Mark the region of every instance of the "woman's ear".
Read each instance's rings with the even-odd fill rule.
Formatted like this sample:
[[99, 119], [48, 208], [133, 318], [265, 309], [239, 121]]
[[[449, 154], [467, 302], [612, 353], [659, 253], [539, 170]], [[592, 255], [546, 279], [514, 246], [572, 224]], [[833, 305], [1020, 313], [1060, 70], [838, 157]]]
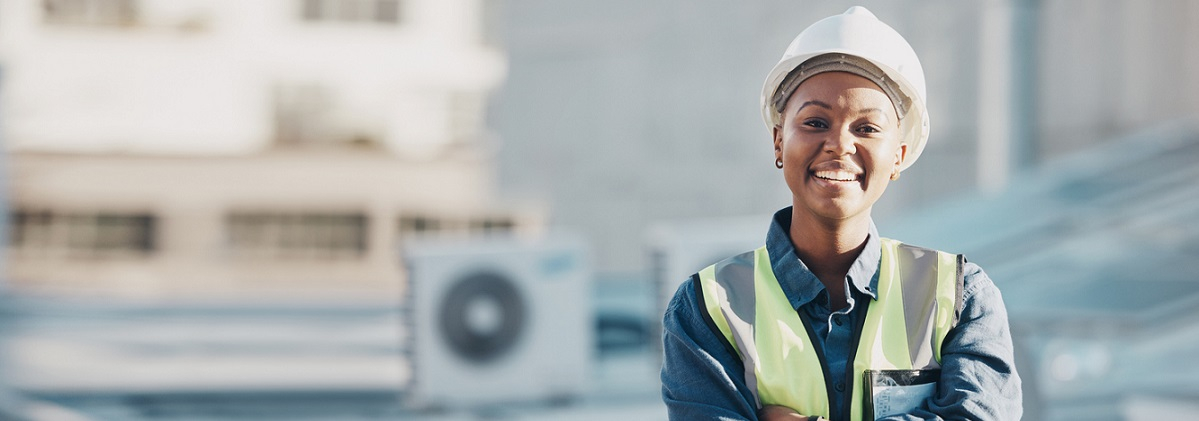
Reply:
[[901, 143], [896, 151], [895, 165], [890, 177], [892, 181], [899, 180], [901, 171], [901, 166], [903, 162], [906, 157], [907, 145], [906, 143]]
[[773, 141], [774, 147], [774, 154], [777, 160], [782, 158], [782, 129], [780, 125], [775, 125], [772, 130]]

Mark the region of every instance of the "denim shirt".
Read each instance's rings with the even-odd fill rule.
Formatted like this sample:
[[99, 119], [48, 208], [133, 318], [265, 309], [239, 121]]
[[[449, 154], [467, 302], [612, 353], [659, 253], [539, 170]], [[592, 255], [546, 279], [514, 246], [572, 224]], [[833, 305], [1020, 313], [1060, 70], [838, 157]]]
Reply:
[[[1020, 378], [1016, 372], [1006, 311], [999, 290], [977, 265], [968, 262], [964, 266], [963, 306], [959, 324], [948, 333], [942, 348], [942, 373], [936, 393], [917, 409], [908, 414], [881, 418], [887, 420], [935, 420], [939, 419], [1016, 420], [1022, 415]], [[694, 284], [689, 280], [680, 286], [667, 308], [664, 319], [664, 363], [661, 374], [663, 396], [671, 420], [757, 420], [757, 404], [746, 385], [741, 360], [729, 347], [721, 333], [703, 320]], [[847, 382], [846, 364], [858, 334], [852, 331], [858, 318], [864, 317], [869, 300], [874, 300], [881, 257], [880, 241], [875, 225], [871, 224], [866, 246], [850, 268], [845, 282], [849, 305], [836, 313], [829, 308], [829, 295], [823, 285], [797, 256], [789, 235], [791, 211], [790, 206], [776, 213], [767, 234], [766, 245], [773, 271], [792, 306], [812, 327], [817, 336], [811, 339], [815, 346], [823, 349], [834, 385], [830, 404], [831, 420], [848, 420], [844, 400], [851, 399], [852, 383]]]

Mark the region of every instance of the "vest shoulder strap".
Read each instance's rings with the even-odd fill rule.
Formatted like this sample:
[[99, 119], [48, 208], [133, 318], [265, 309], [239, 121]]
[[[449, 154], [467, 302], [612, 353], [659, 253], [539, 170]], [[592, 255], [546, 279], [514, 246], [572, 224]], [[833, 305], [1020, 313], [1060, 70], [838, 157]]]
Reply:
[[[962, 269], [964, 258], [959, 255], [907, 244], [892, 239], [882, 238], [883, 264], [890, 265], [889, 270], [899, 276], [901, 284], [904, 318], [909, 340], [910, 353], [914, 367], [929, 366], [939, 366], [941, 347], [946, 336], [960, 321], [964, 275]], [[931, 345], [924, 348], [923, 344]]]
[[[690, 279], [692, 283], [698, 310], [705, 324], [712, 333], [725, 339], [721, 342], [727, 352], [732, 356], [742, 357], [739, 352], [732, 346], [731, 332], [726, 331], [717, 325], [712, 316], [712, 311], [709, 307], [710, 301], [705, 298], [705, 290], [704, 282], [701, 281], [698, 273], [692, 275]], [[711, 289], [711, 286], [706, 287]]]
[[[722, 336], [742, 362], [746, 384], [757, 385], [756, 362], [757, 349], [752, 334], [757, 312], [756, 293], [754, 273], [755, 267], [755, 251], [750, 251], [745, 253], [725, 259], [702, 270], [694, 278], [701, 287], [697, 295], [711, 323]], [[752, 388], [755, 401], [758, 397], [756, 388]]]

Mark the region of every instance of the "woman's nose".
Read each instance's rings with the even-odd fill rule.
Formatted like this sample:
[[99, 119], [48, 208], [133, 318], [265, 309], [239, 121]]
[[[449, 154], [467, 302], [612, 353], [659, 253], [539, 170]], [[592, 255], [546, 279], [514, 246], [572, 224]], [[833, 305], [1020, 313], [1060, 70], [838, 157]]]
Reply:
[[826, 151], [837, 156], [850, 155], [856, 153], [856, 137], [848, 128], [836, 131], [826, 138], [824, 146]]

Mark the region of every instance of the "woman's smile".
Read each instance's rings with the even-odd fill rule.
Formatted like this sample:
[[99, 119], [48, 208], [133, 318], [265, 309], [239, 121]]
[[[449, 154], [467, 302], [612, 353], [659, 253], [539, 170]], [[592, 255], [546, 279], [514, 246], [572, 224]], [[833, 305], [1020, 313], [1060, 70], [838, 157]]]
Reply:
[[812, 166], [811, 170], [809, 171], [810, 175], [820, 180], [835, 183], [861, 182], [863, 171], [856, 165], [850, 162], [844, 161], [825, 161]]

